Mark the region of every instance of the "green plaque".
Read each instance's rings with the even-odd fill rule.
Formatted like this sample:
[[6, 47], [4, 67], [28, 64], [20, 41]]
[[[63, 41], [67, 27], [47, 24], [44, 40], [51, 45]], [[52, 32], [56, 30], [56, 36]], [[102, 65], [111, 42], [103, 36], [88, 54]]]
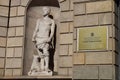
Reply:
[[80, 28], [77, 29], [77, 50], [79, 51], [84, 50], [82, 51], [87, 50], [85, 51], [89, 50], [87, 51], [92, 50], [94, 50], [92, 51], [97, 50], [107, 50], [108, 48], [108, 40], [107, 42], [108, 38], [108, 27], [106, 26], [101, 26], [99, 27], [94, 27]]

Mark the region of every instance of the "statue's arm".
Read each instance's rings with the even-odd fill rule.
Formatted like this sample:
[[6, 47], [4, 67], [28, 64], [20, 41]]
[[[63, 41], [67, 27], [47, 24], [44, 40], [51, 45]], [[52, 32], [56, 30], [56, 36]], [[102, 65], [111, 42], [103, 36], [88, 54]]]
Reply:
[[53, 19], [51, 27], [51, 32], [49, 37], [49, 41], [48, 39], [49, 43], [52, 39], [55, 31], [55, 23]]
[[37, 32], [39, 28], [39, 18], [36, 23], [36, 27], [33, 33], [32, 41], [35, 41], [35, 39]]

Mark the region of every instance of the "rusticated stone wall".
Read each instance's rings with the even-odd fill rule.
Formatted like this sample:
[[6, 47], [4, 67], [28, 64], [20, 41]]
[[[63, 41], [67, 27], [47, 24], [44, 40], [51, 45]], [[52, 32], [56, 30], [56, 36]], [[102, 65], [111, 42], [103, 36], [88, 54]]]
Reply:
[[[86, 79], [99, 80], [119, 80], [115, 78], [118, 76], [116, 69], [118, 68], [117, 58], [119, 51], [118, 41], [119, 43], [118, 35], [117, 35], [119, 30], [116, 22], [118, 13], [117, 10], [117, 5], [114, 0], [79, 0], [75, 0], [74, 5], [74, 46], [73, 63], [74, 64], [73, 71], [73, 78], [75, 79], [88, 80]], [[77, 48], [77, 29], [80, 28], [86, 28], [87, 30], [87, 27], [98, 27], [98, 26], [102, 27], [103, 26], [107, 26], [108, 28], [108, 50], [104, 51], [88, 51], [78, 52], [76, 46]]]

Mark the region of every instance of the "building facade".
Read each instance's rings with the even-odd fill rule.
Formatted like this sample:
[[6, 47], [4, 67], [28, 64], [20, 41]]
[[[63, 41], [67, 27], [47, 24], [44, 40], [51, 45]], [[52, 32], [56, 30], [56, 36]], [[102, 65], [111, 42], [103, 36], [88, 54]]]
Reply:
[[[55, 73], [54, 74], [53, 78], [57, 76], [65, 76], [72, 79], [87, 80], [119, 80], [119, 66], [120, 40], [120, 35], [119, 37], [120, 32], [119, 17], [120, 19], [119, 0], [114, 0], [0, 0], [0, 78], [13, 77], [18, 77], [27, 76], [27, 72], [29, 71], [32, 61], [33, 56], [32, 56], [35, 51], [33, 48], [33, 45], [31, 39], [31, 35], [32, 35], [35, 24], [36, 19], [41, 17], [41, 7], [45, 6], [49, 6], [51, 9], [52, 14], [56, 22], [56, 50], [54, 56], [53, 63]], [[107, 30], [105, 34], [101, 31], [100, 33], [103, 33], [103, 36], [106, 35], [106, 48], [101, 50], [102, 49], [95, 49], [100, 45], [98, 45], [90, 51], [91, 46], [94, 46], [93, 44], [89, 45], [88, 49], [84, 50], [80, 50], [78, 46], [80, 45], [79, 39], [82, 36], [78, 36], [80, 30], [82, 31], [83, 28], [89, 31], [89, 28], [98, 28], [99, 30], [99, 27], [106, 27]], [[91, 34], [92, 37], [96, 34]]]

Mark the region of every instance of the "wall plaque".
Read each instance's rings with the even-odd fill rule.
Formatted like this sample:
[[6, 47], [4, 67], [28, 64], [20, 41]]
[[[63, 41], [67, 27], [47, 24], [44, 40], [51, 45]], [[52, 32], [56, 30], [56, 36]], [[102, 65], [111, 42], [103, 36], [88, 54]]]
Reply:
[[103, 50], [107, 50], [108, 48], [108, 27], [106, 26], [100, 26], [102, 27], [98, 26], [100, 27], [94, 27], [82, 28], [78, 28], [77, 31], [77, 50], [80, 51], [87, 51], [92, 50], [90, 51]]

